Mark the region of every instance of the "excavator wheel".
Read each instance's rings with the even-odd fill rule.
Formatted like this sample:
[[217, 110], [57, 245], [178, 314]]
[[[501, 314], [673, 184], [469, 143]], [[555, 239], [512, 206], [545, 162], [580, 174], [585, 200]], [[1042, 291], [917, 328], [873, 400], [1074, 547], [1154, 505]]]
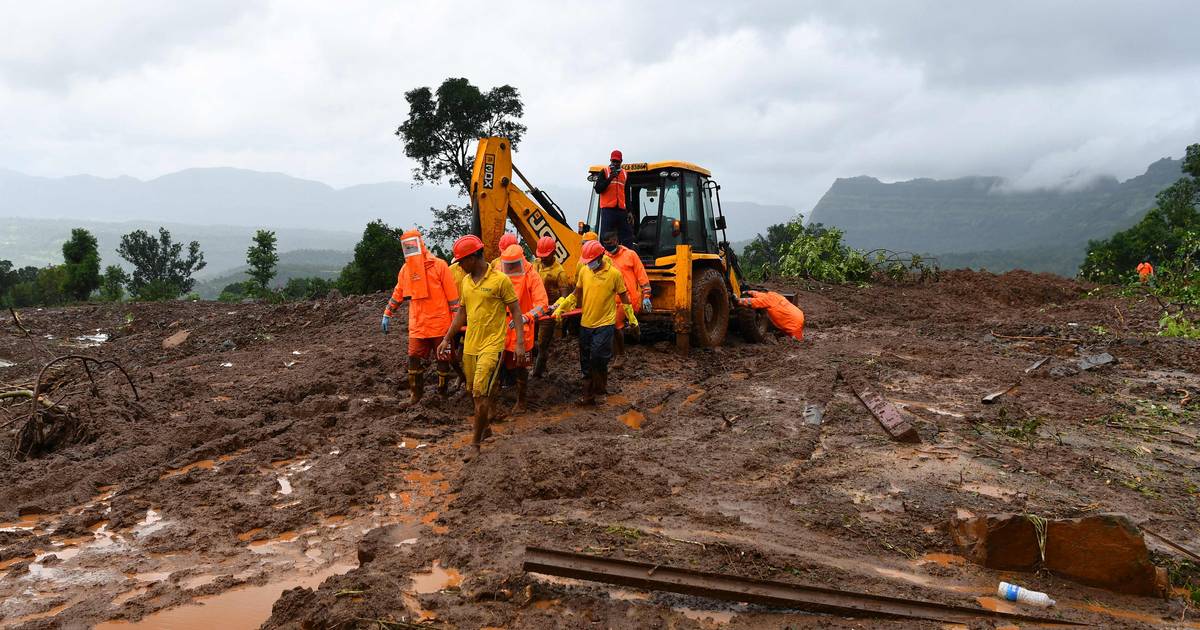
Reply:
[[736, 312], [739, 332], [743, 339], [750, 343], [762, 343], [769, 334], [770, 326], [769, 319], [764, 310], [749, 308], [738, 308]]
[[701, 347], [713, 347], [722, 345], [728, 330], [730, 315], [730, 304], [728, 292], [722, 276], [717, 270], [710, 268], [698, 269], [694, 276], [692, 292], [692, 325], [691, 336], [692, 344]]

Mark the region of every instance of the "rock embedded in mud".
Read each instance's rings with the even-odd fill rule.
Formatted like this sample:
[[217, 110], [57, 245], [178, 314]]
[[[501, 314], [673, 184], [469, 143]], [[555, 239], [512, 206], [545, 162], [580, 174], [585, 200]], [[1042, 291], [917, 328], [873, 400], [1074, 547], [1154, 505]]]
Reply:
[[187, 340], [191, 332], [187, 330], [181, 330], [164, 339], [161, 344], [163, 349], [169, 349], [176, 348]]
[[1033, 571], [1040, 566], [1060, 575], [1082, 583], [1124, 593], [1143, 595], [1163, 594], [1166, 587], [1166, 572], [1152, 564], [1142, 534], [1131, 520], [1123, 514], [1102, 514], [1072, 519], [1048, 520], [1045, 527], [1045, 562], [1041, 561], [1037, 529], [1027, 516], [1015, 514], [997, 514], [985, 516], [961, 515], [951, 519], [949, 530], [955, 542], [972, 561], [990, 568], [1004, 570]]

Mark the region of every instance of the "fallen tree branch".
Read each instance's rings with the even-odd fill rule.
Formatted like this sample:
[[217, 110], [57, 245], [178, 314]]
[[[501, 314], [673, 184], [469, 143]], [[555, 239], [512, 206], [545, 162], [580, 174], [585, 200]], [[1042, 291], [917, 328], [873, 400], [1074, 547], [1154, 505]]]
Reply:
[[1056, 341], [1076, 343], [1082, 343], [1082, 340], [1071, 338], [1048, 336], [1012, 336], [999, 334], [992, 331], [989, 333], [994, 337], [1000, 339], [1031, 341]]

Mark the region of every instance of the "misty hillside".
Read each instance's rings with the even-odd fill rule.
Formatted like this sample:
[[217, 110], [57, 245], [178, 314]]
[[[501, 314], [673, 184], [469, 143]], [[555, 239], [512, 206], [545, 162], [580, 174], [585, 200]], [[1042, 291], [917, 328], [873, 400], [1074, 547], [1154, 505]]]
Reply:
[[810, 220], [844, 229], [848, 244], [863, 249], [883, 248], [942, 255], [941, 266], [983, 267], [996, 272], [1018, 267], [1073, 276], [1084, 256], [1087, 240], [1107, 237], [1135, 223], [1153, 206], [1155, 194], [1181, 177], [1181, 161], [1164, 159], [1151, 164], [1146, 173], [1122, 182], [1110, 177], [1097, 180], [1081, 190], [1007, 191], [1004, 180], [996, 177], [967, 177], [951, 180], [919, 179], [888, 184], [867, 176], [836, 180], [811, 213]]
[[[352, 251], [302, 249], [280, 253], [275, 277], [269, 285], [273, 288], [282, 288], [291, 278], [304, 277], [319, 277], [325, 279], [336, 279], [345, 265], [354, 257]], [[227, 285], [248, 280], [247, 268], [244, 264], [195, 284], [194, 291], [203, 299], [216, 299]]]
[[[141, 228], [156, 236], [159, 225], [167, 228], [176, 242], [199, 241], [208, 265], [195, 276], [201, 279], [218, 276], [244, 264], [255, 228], [217, 225], [207, 226], [141, 221], [118, 223], [57, 219], [0, 218], [0, 259], [10, 260], [17, 266], [58, 264], [62, 262], [62, 245], [69, 237], [72, 228], [81, 227], [88, 229], [96, 236], [102, 265], [117, 264], [128, 267], [115, 251], [122, 235]], [[277, 247], [281, 254], [293, 250], [336, 250], [348, 256], [361, 236], [363, 225], [350, 231], [274, 228], [278, 239]]]

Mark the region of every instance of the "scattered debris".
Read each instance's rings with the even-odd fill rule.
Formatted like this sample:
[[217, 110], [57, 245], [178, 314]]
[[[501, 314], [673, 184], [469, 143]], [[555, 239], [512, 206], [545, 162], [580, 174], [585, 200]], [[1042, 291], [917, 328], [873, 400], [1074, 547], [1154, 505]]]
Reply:
[[908, 421], [904, 419], [894, 407], [875, 391], [869, 388], [863, 380], [855, 375], [844, 373], [839, 371], [839, 375], [848, 383], [858, 398], [867, 408], [893, 440], [903, 442], [920, 443], [920, 437], [916, 430]]
[[1200, 562], [1200, 554], [1197, 554], [1170, 539], [1147, 528], [1142, 526], [1142, 531], [1147, 534], [1157, 539], [1173, 549], [1187, 556], [1194, 561]]
[[16, 363], [4, 359], [0, 359], [0, 369], [11, 367], [16, 365]]
[[822, 424], [824, 411], [824, 406], [819, 404], [810, 403], [805, 405], [803, 412], [803, 419], [807, 425], [817, 426]]
[[1082, 358], [1077, 364], [1081, 371], [1085, 371], [1114, 362], [1114, 357], [1110, 354], [1105, 352], [1100, 354], [1089, 355]]
[[1015, 389], [1020, 383], [1016, 382], [1004, 389], [986, 395], [982, 397], [981, 402], [984, 404], [993, 404], [1000, 397]]
[[1035, 371], [1043, 365], [1048, 361], [1050, 357], [1049, 356], [1040, 358], [1031, 365], [1024, 370], [1025, 374], [1029, 374]]
[[162, 342], [162, 349], [171, 349], [177, 347], [186, 341], [190, 335], [190, 331], [186, 330], [181, 330], [164, 339]]
[[94, 347], [102, 344], [108, 341], [109, 334], [97, 331], [95, 334], [78, 336], [74, 338], [83, 347]]
[[1007, 601], [1023, 603], [1039, 607], [1051, 607], [1056, 605], [1056, 601], [1052, 599], [1045, 593], [1026, 589], [1017, 585], [1002, 581], [999, 585], [997, 591], [998, 596]]
[[966, 623], [985, 618], [1074, 625], [1081, 625], [1074, 622], [903, 598], [892, 597], [821, 587], [805, 586], [774, 581], [747, 578], [639, 562], [628, 561], [534, 547], [526, 547], [523, 567], [525, 571], [713, 598], [728, 601], [743, 602], [844, 615], [920, 619], [953, 623]]
[[963, 514], [950, 521], [950, 534], [969, 559], [986, 567], [1002, 570], [1034, 571], [1040, 567], [1082, 583], [1124, 593], [1155, 596], [1166, 589], [1166, 572], [1152, 564], [1141, 532], [1127, 516], [1120, 514], [1102, 514], [1072, 519], [1042, 519], [1028, 515], [1004, 514], [977, 516]]

